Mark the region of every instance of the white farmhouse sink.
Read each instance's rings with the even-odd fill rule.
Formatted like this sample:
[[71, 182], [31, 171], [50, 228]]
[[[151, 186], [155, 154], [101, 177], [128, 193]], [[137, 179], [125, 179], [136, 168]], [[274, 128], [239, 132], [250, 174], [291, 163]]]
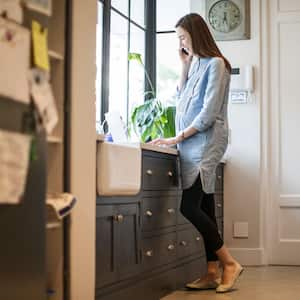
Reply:
[[135, 195], [140, 191], [141, 181], [141, 150], [140, 145], [120, 144], [103, 142], [99, 142], [97, 145], [97, 191], [98, 195], [108, 196]]

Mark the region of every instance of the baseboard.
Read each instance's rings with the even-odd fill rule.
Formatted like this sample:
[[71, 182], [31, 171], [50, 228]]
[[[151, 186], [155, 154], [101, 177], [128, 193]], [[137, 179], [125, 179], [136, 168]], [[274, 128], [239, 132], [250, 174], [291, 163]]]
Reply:
[[229, 248], [229, 250], [232, 256], [239, 261], [242, 265], [247, 266], [260, 266], [265, 264], [264, 261], [264, 249], [262, 248]]

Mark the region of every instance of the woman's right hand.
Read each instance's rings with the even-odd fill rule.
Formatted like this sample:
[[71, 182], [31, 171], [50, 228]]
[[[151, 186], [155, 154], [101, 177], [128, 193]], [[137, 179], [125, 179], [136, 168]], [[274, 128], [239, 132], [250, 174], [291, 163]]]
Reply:
[[183, 49], [184, 48], [181, 48], [178, 50], [180, 59], [183, 65], [184, 66], [189, 67], [191, 63], [192, 59], [192, 54], [187, 52], [186, 54]]

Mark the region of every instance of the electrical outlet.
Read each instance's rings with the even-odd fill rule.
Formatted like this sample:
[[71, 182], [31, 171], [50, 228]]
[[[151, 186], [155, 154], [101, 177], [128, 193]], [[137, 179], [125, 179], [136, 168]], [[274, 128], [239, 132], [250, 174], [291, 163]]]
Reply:
[[248, 238], [248, 222], [234, 222], [233, 225], [233, 237], [236, 238]]

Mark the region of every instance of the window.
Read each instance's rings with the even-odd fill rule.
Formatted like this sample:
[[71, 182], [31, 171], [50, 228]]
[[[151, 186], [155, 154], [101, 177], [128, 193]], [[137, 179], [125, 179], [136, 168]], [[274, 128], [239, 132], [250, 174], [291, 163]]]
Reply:
[[[190, 12], [190, 0], [157, 0], [157, 76], [157, 95], [159, 99], [167, 105], [174, 105], [173, 97], [180, 74], [180, 62], [178, 56], [178, 41], [175, 29], [175, 25], [179, 18]], [[173, 10], [169, 10], [171, 6]]]
[[143, 67], [135, 61], [128, 61], [128, 56], [129, 52], [133, 52], [141, 54], [142, 60], [145, 63], [146, 22], [146, 13], [145, 0], [98, 0], [98, 17], [99, 21], [97, 27], [97, 56], [96, 103], [97, 129], [104, 119], [104, 114], [108, 111], [118, 111], [125, 123], [128, 123], [133, 107], [144, 101], [144, 93], [145, 79]]
[[128, 51], [128, 40], [129, 34], [128, 25], [128, 21], [116, 12], [112, 11], [111, 14], [111, 23], [110, 46], [110, 61], [109, 68], [110, 66], [109, 89], [109, 111], [118, 111], [124, 119], [124, 117], [127, 118], [127, 102], [126, 100], [127, 96], [128, 74], [128, 61], [127, 57]]

